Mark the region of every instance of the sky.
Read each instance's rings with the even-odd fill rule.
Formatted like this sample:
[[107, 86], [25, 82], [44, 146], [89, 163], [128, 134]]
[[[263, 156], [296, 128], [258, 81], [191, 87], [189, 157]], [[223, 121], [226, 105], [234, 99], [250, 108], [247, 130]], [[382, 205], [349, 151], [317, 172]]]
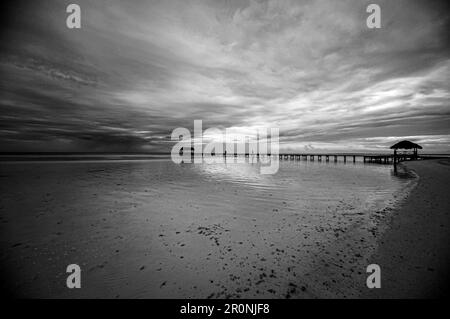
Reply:
[[[194, 120], [203, 120], [203, 129], [211, 127], [245, 132], [254, 128], [280, 128], [280, 151], [317, 152], [332, 151], [365, 152], [384, 152], [397, 141], [408, 139], [422, 145], [425, 153], [450, 153], [450, 136], [449, 73], [450, 69], [449, 14], [447, 1], [315, 0], [298, 1], [260, 0], [172, 1], [105, 1], [49, 1], [14, 1], [14, 6], [2, 4], [0, 38], [0, 152], [44, 151], [81, 152], [170, 152], [173, 145], [171, 134], [176, 127], [184, 127], [192, 131]], [[81, 29], [66, 28], [66, 5], [77, 2], [81, 8]], [[368, 29], [366, 8], [371, 2], [381, 6], [381, 29]]]

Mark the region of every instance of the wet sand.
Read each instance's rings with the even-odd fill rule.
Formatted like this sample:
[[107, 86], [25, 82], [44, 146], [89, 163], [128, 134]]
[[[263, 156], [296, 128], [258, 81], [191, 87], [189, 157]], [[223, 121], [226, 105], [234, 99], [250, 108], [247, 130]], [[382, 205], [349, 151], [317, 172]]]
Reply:
[[[340, 192], [333, 198], [331, 189], [326, 191], [327, 203], [313, 191], [308, 195], [290, 191], [290, 197], [286, 198], [287, 189], [278, 191], [212, 179], [218, 175], [232, 171], [232, 167], [221, 171], [216, 169], [202, 181], [194, 169], [154, 161], [152, 170], [147, 163], [103, 164], [99, 163], [15, 165], [2, 170], [2, 193], [0, 205], [1, 271], [3, 292], [12, 292], [16, 297], [56, 298], [357, 298], [367, 293], [365, 269], [369, 263], [379, 263], [383, 272], [383, 283], [387, 280], [390, 264], [397, 257], [374, 257], [395, 202], [376, 205], [361, 198], [339, 200]], [[65, 287], [66, 278], [65, 267], [73, 263], [80, 265], [82, 272], [82, 289], [69, 289]], [[354, 166], [319, 166], [327, 164], [313, 164], [332, 173], [349, 168], [351, 175], [365, 176], [367, 168]], [[339, 184], [356, 191], [362, 186], [351, 179], [341, 180], [344, 176], [337, 175]], [[445, 247], [440, 237], [443, 233], [435, 232], [427, 238]], [[400, 249], [409, 250], [410, 231], [400, 236], [405, 243]], [[312, 183], [319, 177], [310, 165], [302, 174], [312, 171]], [[403, 191], [393, 195], [397, 203], [408, 193]], [[315, 199], [323, 207], [309, 207]], [[288, 181], [281, 174], [279, 182], [283, 185]], [[299, 171], [295, 167], [285, 175]], [[327, 182], [331, 184], [330, 175], [326, 175]], [[158, 172], [171, 172], [164, 176]], [[442, 167], [436, 166], [436, 174]], [[441, 187], [446, 186], [443, 178]]]
[[398, 209], [394, 210], [389, 222], [389, 227], [380, 239], [380, 243], [376, 253], [370, 258], [371, 262], [378, 264], [381, 268], [381, 289], [365, 290], [362, 296], [366, 298], [433, 298], [449, 296], [450, 270], [450, 159], [441, 160], [429, 160], [409, 162], [402, 164], [416, 172], [419, 176], [418, 184]]

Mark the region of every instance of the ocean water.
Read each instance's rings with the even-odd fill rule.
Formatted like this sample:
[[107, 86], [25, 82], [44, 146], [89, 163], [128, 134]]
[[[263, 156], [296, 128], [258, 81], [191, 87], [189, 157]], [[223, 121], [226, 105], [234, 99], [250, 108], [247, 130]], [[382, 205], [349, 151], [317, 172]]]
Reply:
[[[356, 297], [365, 286], [365, 270], [393, 207], [401, 201], [416, 181], [414, 174], [401, 171], [395, 174], [392, 166], [346, 162], [280, 161], [278, 173], [271, 175], [260, 175], [259, 162], [234, 163], [230, 160], [222, 164], [176, 164], [167, 159], [109, 160], [45, 161], [0, 163], [2, 272], [15, 279], [25, 296], [71, 296], [58, 281], [64, 278], [64, 264], [80, 263], [91, 285], [77, 294], [83, 297], [196, 297], [204, 298], [244, 297]], [[41, 273], [37, 281], [34, 274]]]

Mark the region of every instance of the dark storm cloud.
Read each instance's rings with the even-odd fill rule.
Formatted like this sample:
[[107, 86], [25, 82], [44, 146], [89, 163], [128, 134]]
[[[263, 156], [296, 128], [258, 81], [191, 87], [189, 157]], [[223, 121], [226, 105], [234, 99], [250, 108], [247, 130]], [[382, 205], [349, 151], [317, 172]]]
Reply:
[[385, 149], [392, 141], [409, 137], [435, 151], [450, 151], [448, 74], [450, 69], [448, 30], [449, 25], [448, 8], [444, 1], [377, 1], [382, 9], [382, 29], [370, 30], [365, 26], [367, 1], [248, 1], [77, 1], [82, 10], [82, 29], [70, 30], [65, 27], [67, 1], [16, 2], [14, 7], [3, 8], [0, 50], [0, 109], [0, 142], [4, 151], [170, 151], [170, 133], [177, 127], [192, 128], [194, 119], [202, 119], [205, 127], [231, 128], [236, 131], [257, 127], [280, 127], [282, 149]]

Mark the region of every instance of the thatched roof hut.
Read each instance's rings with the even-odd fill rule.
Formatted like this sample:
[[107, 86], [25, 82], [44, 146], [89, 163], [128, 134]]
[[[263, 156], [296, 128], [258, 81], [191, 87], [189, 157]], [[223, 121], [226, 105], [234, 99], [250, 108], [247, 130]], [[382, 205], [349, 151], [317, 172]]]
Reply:
[[390, 147], [390, 149], [395, 149], [393, 150], [400, 149], [421, 149], [423, 148], [419, 145], [410, 141], [404, 140], [397, 143]]
[[[414, 154], [405, 156], [405, 154], [404, 153], [399, 156], [401, 157], [403, 156], [404, 161], [406, 158], [413, 159], [417, 159], [418, 157], [418, 149], [422, 149], [423, 148], [419, 145], [410, 141], [404, 140], [403, 140], [391, 146], [392, 147], [389, 148], [394, 150], [394, 164], [395, 166], [397, 155], [397, 150], [400, 149], [404, 149], [408, 150], [412, 149]], [[401, 158], [398, 159], [401, 160]]]

